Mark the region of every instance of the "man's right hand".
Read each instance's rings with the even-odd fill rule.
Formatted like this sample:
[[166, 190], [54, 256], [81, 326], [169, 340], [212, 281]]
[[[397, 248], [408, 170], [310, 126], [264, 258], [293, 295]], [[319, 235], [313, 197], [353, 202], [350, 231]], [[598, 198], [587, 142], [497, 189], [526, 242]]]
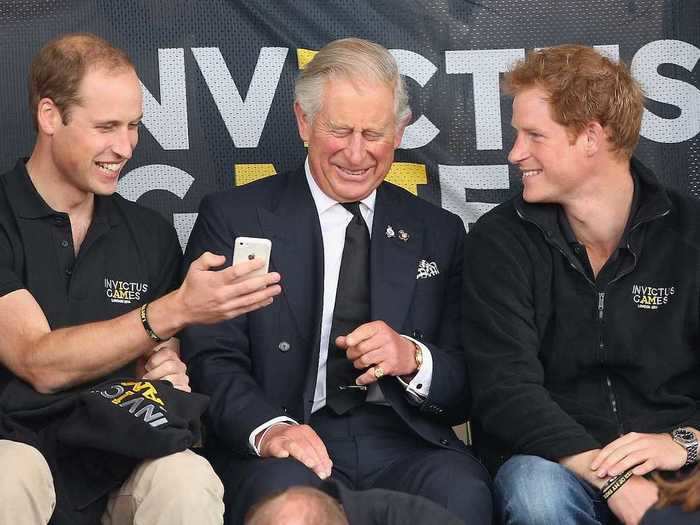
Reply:
[[280, 275], [274, 272], [252, 277], [248, 274], [264, 265], [264, 261], [256, 259], [218, 270], [217, 268], [225, 263], [225, 257], [206, 252], [192, 262], [182, 285], [176, 294], [185, 314], [184, 324], [210, 324], [235, 317], [258, 309], [270, 304], [273, 297], [281, 292], [281, 287], [277, 284], [280, 280]]
[[261, 457], [273, 457], [282, 458], [293, 457], [315, 472], [322, 480], [330, 476], [333, 463], [328, 455], [325, 445], [316, 432], [308, 425], [274, 424], [266, 433], [257, 447]]
[[655, 504], [658, 498], [658, 488], [656, 484], [640, 476], [632, 476], [629, 480], [608, 499], [608, 505], [610, 509], [621, 522], [625, 525], [637, 525], [650, 507]]

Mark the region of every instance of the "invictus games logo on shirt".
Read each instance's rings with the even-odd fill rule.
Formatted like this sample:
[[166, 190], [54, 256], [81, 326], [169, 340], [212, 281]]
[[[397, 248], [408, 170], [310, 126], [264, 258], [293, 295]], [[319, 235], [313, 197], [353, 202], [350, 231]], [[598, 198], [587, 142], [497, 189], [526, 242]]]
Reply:
[[105, 278], [104, 281], [105, 293], [112, 303], [120, 303], [129, 304], [133, 301], [141, 301], [141, 294], [146, 293], [148, 290], [149, 285], [145, 283], [130, 282]]
[[639, 309], [649, 309], [654, 310], [659, 308], [659, 307], [669, 303], [670, 299], [675, 293], [675, 287], [657, 287], [635, 284], [632, 287], [632, 299]]

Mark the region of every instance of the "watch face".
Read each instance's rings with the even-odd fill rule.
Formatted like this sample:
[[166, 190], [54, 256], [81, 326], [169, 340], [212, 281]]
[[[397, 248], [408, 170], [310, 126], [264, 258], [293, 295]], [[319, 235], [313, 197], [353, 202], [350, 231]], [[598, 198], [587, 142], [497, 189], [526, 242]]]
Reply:
[[672, 433], [673, 439], [677, 442], [685, 446], [691, 445], [697, 442], [694, 433], [686, 429], [679, 428], [681, 429], [675, 429]]

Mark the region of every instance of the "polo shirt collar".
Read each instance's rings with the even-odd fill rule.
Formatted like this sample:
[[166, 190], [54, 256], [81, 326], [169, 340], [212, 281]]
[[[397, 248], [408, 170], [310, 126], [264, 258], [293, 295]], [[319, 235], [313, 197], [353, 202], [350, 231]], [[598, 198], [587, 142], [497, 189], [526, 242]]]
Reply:
[[[14, 196], [13, 205], [18, 216], [27, 219], [37, 219], [59, 215], [66, 216], [64, 212], [59, 212], [50, 207], [39, 193], [33, 184], [26, 168], [27, 158], [18, 160], [13, 170], [6, 175], [8, 184], [11, 188]], [[105, 196], [95, 195], [93, 222], [102, 222], [108, 225], [112, 226], [120, 222], [117, 214], [113, 213], [113, 204], [111, 196]]]
[[14, 169], [7, 174], [7, 182], [11, 189], [11, 193], [15, 196], [12, 203], [17, 215], [23, 218], [32, 219], [41, 218], [55, 215], [58, 213], [47, 204], [35, 188], [26, 169], [26, 163], [28, 159], [19, 159]]
[[[626, 245], [629, 232], [639, 209], [639, 181], [636, 173], [633, 170], [631, 173], [633, 181], [633, 198], [627, 222], [618, 247], [619, 248]], [[562, 206], [557, 204], [557, 217], [560, 230], [565, 240], [568, 244], [573, 246], [580, 243], [576, 238], [574, 233]]]

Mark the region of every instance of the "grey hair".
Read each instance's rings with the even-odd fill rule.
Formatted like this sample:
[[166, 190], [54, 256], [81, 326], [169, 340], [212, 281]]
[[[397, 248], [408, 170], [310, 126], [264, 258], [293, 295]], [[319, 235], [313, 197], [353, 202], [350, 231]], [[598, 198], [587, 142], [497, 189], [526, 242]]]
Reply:
[[394, 87], [394, 118], [397, 126], [406, 124], [411, 115], [405, 83], [399, 71], [396, 61], [389, 51], [380, 45], [369, 41], [357, 38], [346, 38], [331, 42], [322, 48], [299, 74], [295, 83], [295, 101], [309, 120], [313, 121], [321, 106], [325, 82], [332, 77], [350, 79], [371, 79]]

